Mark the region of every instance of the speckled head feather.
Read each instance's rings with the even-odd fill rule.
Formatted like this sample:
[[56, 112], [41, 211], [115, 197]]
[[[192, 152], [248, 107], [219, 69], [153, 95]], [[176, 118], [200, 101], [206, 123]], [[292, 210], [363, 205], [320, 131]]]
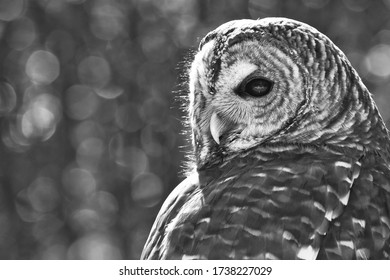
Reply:
[[[222, 25], [207, 35], [201, 42], [190, 72], [190, 104], [189, 109], [196, 158], [200, 167], [217, 155], [218, 158], [227, 151], [236, 151], [249, 148], [259, 144], [286, 143], [337, 144], [343, 146], [361, 145], [369, 141], [374, 148], [379, 146], [387, 136], [387, 131], [369, 93], [350, 63], [340, 49], [335, 46], [330, 39], [309, 25], [285, 18], [268, 18], [259, 20], [235, 20]], [[272, 91], [263, 97], [240, 96], [237, 92], [240, 83], [253, 73], [257, 76], [265, 78], [273, 83]], [[373, 128], [381, 133], [374, 135], [368, 132]]]

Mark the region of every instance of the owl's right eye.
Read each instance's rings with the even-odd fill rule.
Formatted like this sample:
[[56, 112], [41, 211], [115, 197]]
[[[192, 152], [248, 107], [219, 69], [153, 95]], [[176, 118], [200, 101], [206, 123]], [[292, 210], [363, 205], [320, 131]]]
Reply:
[[272, 90], [273, 84], [271, 81], [262, 77], [255, 76], [251, 76], [244, 79], [244, 80], [238, 88], [237, 90], [237, 94], [244, 97], [244, 96], [261, 97], [265, 96], [266, 95]]

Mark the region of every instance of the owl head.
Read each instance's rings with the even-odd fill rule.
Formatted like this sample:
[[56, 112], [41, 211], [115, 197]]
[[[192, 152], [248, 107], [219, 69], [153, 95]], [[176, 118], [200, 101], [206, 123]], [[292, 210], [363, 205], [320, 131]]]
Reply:
[[[214, 158], [259, 146], [318, 145], [360, 146], [370, 143], [370, 147], [378, 146], [382, 136], [387, 138], [387, 131], [368, 91], [343, 53], [333, 44], [331, 40], [309, 25], [297, 21], [284, 18], [266, 18], [259, 20], [236, 20], [224, 24], [208, 34], [202, 40], [190, 69], [190, 91], [189, 118], [191, 126], [196, 159], [198, 167], [206, 164]], [[374, 128], [382, 132], [371, 136], [369, 131]]]

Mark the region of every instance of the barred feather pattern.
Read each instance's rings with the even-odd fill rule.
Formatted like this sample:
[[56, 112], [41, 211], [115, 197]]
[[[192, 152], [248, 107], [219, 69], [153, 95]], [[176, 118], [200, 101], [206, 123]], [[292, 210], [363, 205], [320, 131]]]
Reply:
[[154, 227], [147, 243], [149, 250], [144, 252], [144, 258], [157, 259], [343, 259], [389, 258], [389, 248], [388, 244], [390, 229], [388, 206], [390, 199], [389, 169], [373, 171], [362, 170], [362, 165], [368, 164], [372, 168], [383, 164], [374, 155], [355, 150], [308, 147], [288, 147], [276, 153], [272, 146], [267, 149], [256, 149], [243, 154], [239, 154], [216, 166], [201, 170], [169, 197], [159, 213], [160, 218]]
[[[243, 20], [228, 22], [208, 34], [201, 42], [190, 71], [189, 118], [192, 130], [196, 170], [174, 190], [164, 203], [153, 226], [142, 255], [146, 259], [390, 259], [390, 144], [388, 132], [369, 92], [343, 53], [327, 37], [308, 25], [284, 18], [268, 18], [260, 20]], [[271, 93], [258, 98], [238, 95], [237, 90], [248, 75], [257, 75], [273, 82]]]

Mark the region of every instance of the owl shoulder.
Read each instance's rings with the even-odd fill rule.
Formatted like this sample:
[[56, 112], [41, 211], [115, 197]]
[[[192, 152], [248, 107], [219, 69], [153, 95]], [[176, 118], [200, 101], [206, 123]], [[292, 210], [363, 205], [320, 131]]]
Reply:
[[162, 248], [169, 248], [163, 244], [167, 242], [166, 235], [170, 227], [174, 225], [173, 221], [177, 216], [179, 212], [183, 211], [183, 207], [187, 207], [189, 204], [187, 203], [199, 189], [199, 181], [197, 172], [193, 172], [176, 187], [168, 196], [162, 206], [152, 227], [152, 229], [142, 252], [141, 259], [159, 259], [164, 253]]

